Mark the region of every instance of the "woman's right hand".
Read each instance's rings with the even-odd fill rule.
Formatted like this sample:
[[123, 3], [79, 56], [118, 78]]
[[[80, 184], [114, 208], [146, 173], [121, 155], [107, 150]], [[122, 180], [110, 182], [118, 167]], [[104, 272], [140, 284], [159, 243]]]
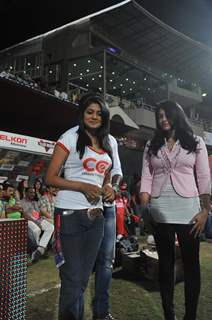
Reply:
[[81, 188], [80, 188], [82, 193], [84, 194], [88, 201], [92, 204], [97, 204], [100, 199], [100, 197], [102, 193], [102, 188], [96, 185], [91, 184], [87, 183], [81, 183]]

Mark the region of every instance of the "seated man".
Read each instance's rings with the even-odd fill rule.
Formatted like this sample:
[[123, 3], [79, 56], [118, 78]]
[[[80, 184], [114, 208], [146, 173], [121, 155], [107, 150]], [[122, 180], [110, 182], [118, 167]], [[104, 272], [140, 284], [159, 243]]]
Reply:
[[14, 186], [8, 183], [4, 183], [6, 184], [3, 184], [3, 195], [2, 200], [5, 212], [5, 216], [6, 218], [15, 219], [20, 219], [22, 216], [22, 207], [19, 201], [16, 200], [14, 194], [15, 190]]
[[4, 219], [5, 217], [5, 209], [3, 201], [0, 199], [0, 219]]
[[43, 196], [39, 199], [38, 203], [40, 210], [41, 213], [44, 219], [45, 219], [53, 224], [54, 222], [54, 213], [55, 203], [55, 199], [57, 192], [57, 188], [56, 188], [52, 186], [47, 186], [46, 191]]
[[4, 185], [0, 184], [0, 219], [4, 219], [5, 217], [5, 208], [3, 200], [3, 186]]
[[[22, 199], [21, 202], [23, 209], [23, 214], [24, 218], [28, 220], [28, 225], [32, 232], [38, 246], [36, 250], [32, 253], [32, 262], [37, 262], [40, 258], [45, 252], [47, 248], [49, 242], [52, 236], [54, 229], [54, 228], [53, 224], [49, 222], [42, 217], [40, 212], [39, 210], [38, 203], [34, 200], [35, 194], [35, 189], [32, 187], [30, 187], [26, 189], [26, 194], [25, 199]], [[42, 230], [43, 232], [41, 236], [41, 234]]]

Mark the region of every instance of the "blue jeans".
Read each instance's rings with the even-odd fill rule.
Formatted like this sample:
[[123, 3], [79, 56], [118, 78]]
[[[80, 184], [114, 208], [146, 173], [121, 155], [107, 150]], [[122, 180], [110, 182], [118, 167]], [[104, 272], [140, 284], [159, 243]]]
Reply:
[[108, 207], [104, 206], [104, 235], [99, 252], [97, 258], [95, 268], [95, 295], [93, 301], [93, 313], [95, 317], [104, 318], [109, 312], [109, 292], [110, 284], [112, 277], [112, 271], [115, 254], [116, 227], [116, 219], [115, 206]]
[[90, 219], [84, 210], [79, 210], [71, 211], [60, 209], [56, 209], [55, 214], [61, 214], [61, 227], [60, 236], [62, 251], [65, 261], [65, 262], [59, 269], [61, 284], [59, 304], [59, 319], [64, 320], [82, 320], [84, 312], [84, 292], [87, 286], [90, 275], [94, 266], [103, 235], [104, 219], [102, 214], [95, 218], [95, 220], [90, 220]]

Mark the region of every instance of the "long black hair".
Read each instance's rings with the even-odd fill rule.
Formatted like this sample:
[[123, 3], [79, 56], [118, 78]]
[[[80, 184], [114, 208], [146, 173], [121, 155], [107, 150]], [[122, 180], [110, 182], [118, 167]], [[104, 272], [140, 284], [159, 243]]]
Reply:
[[85, 146], [93, 146], [90, 138], [86, 132], [85, 128], [84, 119], [84, 113], [86, 109], [90, 104], [95, 103], [99, 104], [101, 111], [102, 125], [96, 130], [95, 134], [98, 139], [99, 144], [101, 149], [108, 153], [108, 154], [112, 160], [112, 150], [109, 141], [109, 130], [110, 118], [109, 109], [106, 103], [100, 94], [91, 92], [86, 94], [82, 96], [79, 102], [78, 119], [79, 128], [77, 132], [78, 133], [78, 137], [76, 149], [79, 154], [81, 160], [83, 156], [85, 151]]
[[194, 134], [191, 126], [185, 113], [180, 105], [176, 102], [168, 100], [159, 104], [158, 104], [155, 115], [156, 119], [156, 130], [153, 139], [151, 140], [148, 153], [151, 154], [157, 155], [158, 151], [165, 143], [165, 132], [161, 128], [159, 121], [159, 111], [162, 109], [165, 113], [168, 120], [175, 134], [174, 135], [175, 139], [180, 141], [181, 147], [189, 151], [188, 153], [196, 151], [198, 142]]
[[[44, 187], [43, 182], [41, 178], [36, 178], [33, 184], [32, 188], [36, 189], [35, 190], [35, 196], [34, 200], [37, 201], [39, 200], [39, 197], [43, 196], [44, 192]], [[38, 182], [40, 183], [40, 187], [38, 191], [40, 194], [41, 195], [38, 195], [36, 185], [37, 181]]]
[[24, 186], [24, 182], [28, 180], [25, 179], [22, 179], [18, 184], [17, 189], [20, 195], [20, 199], [24, 199], [23, 198], [25, 194], [26, 188]]

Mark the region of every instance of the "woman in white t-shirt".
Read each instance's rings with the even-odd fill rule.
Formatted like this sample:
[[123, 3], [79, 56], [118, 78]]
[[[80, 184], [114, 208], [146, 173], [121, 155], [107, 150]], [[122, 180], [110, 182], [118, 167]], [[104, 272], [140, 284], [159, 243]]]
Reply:
[[[81, 99], [79, 103], [79, 125], [65, 132], [59, 139], [56, 144], [53, 156], [46, 175], [46, 183], [53, 186], [60, 188], [56, 198], [55, 208], [55, 235], [56, 263], [59, 268], [61, 284], [59, 307], [59, 319], [72, 319], [79, 320], [83, 319], [84, 308], [83, 303], [83, 296], [88, 282], [89, 276], [92, 271], [103, 234], [104, 221], [102, 213], [102, 197], [106, 201], [114, 201], [114, 192], [110, 184], [110, 170], [112, 166], [112, 151], [109, 142], [109, 110], [106, 104], [100, 95], [96, 94], [86, 94]], [[64, 168], [64, 177], [59, 176], [63, 166]]]

